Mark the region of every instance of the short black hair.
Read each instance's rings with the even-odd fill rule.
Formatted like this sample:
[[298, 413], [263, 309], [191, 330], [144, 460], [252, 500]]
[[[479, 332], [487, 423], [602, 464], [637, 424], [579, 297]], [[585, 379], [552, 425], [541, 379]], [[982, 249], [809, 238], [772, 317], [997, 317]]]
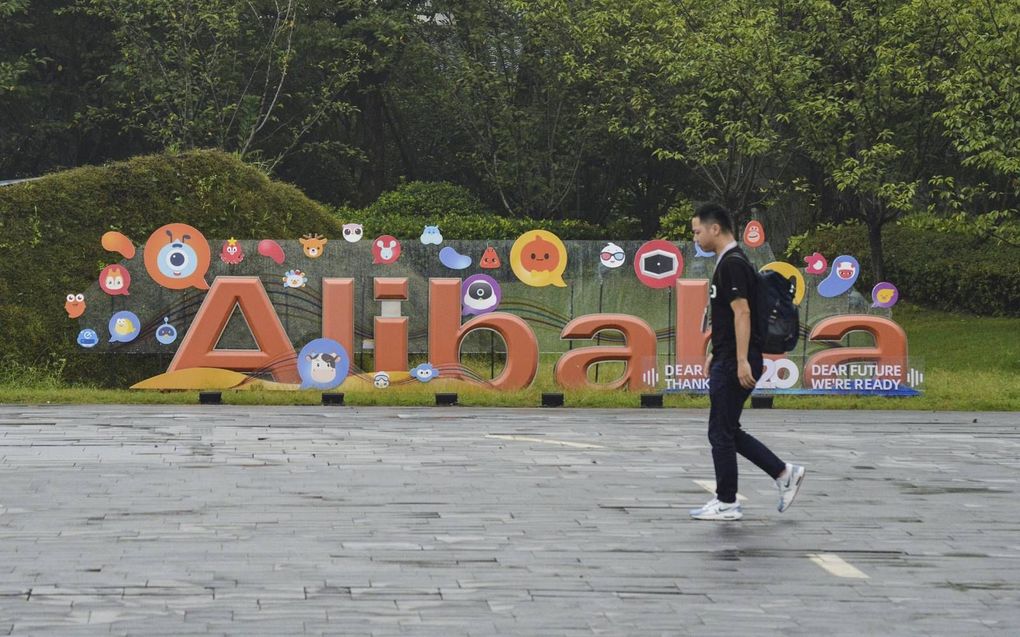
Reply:
[[733, 233], [733, 224], [731, 214], [727, 209], [718, 203], [711, 202], [699, 206], [695, 212], [695, 217], [697, 217], [702, 224], [710, 224], [715, 223], [719, 224], [722, 230], [731, 234]]

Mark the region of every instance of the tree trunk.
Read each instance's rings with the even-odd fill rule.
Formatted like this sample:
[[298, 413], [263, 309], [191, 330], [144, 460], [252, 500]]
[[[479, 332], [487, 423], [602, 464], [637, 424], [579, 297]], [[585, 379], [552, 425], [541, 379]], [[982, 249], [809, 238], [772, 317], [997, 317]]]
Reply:
[[868, 222], [868, 234], [872, 265], [876, 282], [885, 281], [886, 277], [885, 275], [884, 254], [881, 235], [883, 224], [882, 222]]

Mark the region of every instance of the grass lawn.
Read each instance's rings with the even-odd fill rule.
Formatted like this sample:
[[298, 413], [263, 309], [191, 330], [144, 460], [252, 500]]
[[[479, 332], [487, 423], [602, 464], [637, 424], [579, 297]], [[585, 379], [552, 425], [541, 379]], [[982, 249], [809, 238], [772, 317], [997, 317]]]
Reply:
[[[911, 357], [922, 359], [926, 376], [925, 396], [915, 398], [847, 397], [776, 397], [776, 408], [809, 409], [896, 409], [980, 411], [991, 410], [1020, 411], [1020, 319], [981, 317], [949, 313], [906, 305], [897, 306], [894, 316], [908, 334]], [[537, 406], [543, 391], [560, 391], [551, 379], [552, 361], [543, 360], [538, 379], [530, 389], [517, 392], [494, 392], [440, 379], [426, 385], [413, 384], [392, 392], [370, 389], [345, 391], [345, 402], [350, 405], [433, 405], [435, 392], [456, 391], [462, 406]], [[198, 392], [160, 392], [98, 389], [87, 387], [67, 387], [42, 374], [26, 382], [23, 375], [17, 383], [9, 379], [0, 381], [0, 403], [85, 403], [196, 404]], [[320, 391], [285, 392], [249, 390], [224, 393], [224, 401], [233, 404], [320, 404]], [[589, 390], [564, 393], [567, 407], [638, 407], [640, 394], [634, 392]], [[666, 395], [666, 407], [708, 407], [707, 398], [681, 395]]]

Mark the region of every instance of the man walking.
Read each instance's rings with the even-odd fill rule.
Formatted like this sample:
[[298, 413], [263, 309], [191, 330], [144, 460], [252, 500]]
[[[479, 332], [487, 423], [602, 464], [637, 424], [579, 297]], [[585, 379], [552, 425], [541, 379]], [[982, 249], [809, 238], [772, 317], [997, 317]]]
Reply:
[[698, 208], [692, 221], [694, 238], [703, 251], [717, 253], [717, 263], [710, 286], [711, 349], [704, 367], [709, 378], [710, 411], [708, 433], [716, 475], [716, 497], [700, 508], [690, 512], [692, 518], [700, 520], [740, 520], [743, 515], [737, 499], [738, 474], [736, 453], [742, 455], [775, 479], [779, 492], [778, 511], [783, 512], [793, 503], [804, 477], [805, 467], [785, 463], [762, 443], [741, 428], [740, 419], [744, 404], [761, 376], [763, 365], [760, 336], [754, 328], [757, 309], [757, 274], [749, 259], [736, 243], [731, 215], [724, 207], [710, 202]]

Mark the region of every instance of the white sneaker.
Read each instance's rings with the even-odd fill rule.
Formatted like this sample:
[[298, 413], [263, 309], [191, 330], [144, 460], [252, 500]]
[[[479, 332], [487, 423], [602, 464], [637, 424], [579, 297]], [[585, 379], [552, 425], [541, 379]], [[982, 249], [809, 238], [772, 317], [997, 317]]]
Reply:
[[791, 506], [801, 486], [806, 471], [804, 467], [799, 465], [794, 465], [786, 463], [786, 476], [776, 480], [779, 491], [779, 496], [778, 511], [783, 512]]
[[739, 520], [743, 517], [741, 507], [738, 502], [730, 503], [724, 503], [718, 500], [718, 498], [714, 498], [701, 508], [690, 510], [690, 515], [693, 519], [715, 521], [734, 521]]

